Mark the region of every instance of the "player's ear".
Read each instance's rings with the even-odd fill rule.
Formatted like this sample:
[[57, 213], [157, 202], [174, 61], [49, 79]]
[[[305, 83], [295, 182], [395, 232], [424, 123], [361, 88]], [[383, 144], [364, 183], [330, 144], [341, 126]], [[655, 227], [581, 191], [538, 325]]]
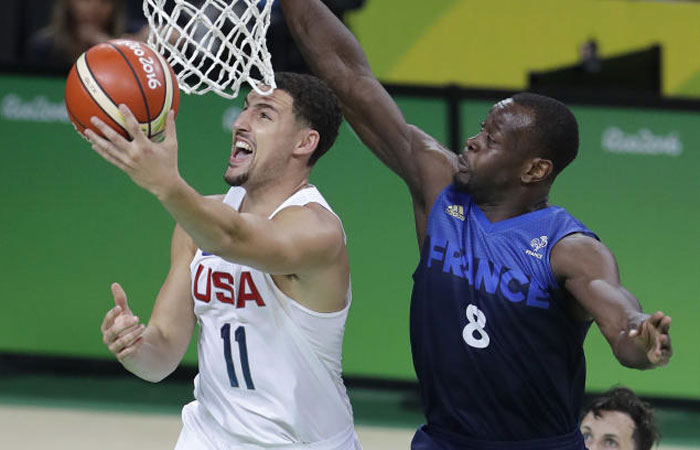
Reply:
[[529, 161], [525, 171], [521, 174], [521, 181], [526, 184], [539, 182], [548, 178], [553, 171], [553, 163], [551, 160], [543, 158], [534, 158]]
[[317, 147], [320, 139], [320, 134], [314, 129], [307, 128], [302, 131], [300, 138], [294, 151], [294, 154], [301, 155], [309, 155], [313, 153]]

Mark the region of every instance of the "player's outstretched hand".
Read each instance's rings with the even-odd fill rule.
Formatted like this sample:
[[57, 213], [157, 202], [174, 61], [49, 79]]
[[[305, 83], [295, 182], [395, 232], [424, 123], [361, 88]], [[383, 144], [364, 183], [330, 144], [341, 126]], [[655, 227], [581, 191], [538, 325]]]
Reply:
[[136, 119], [127, 106], [122, 104], [119, 108], [125, 120], [125, 127], [132, 139], [128, 140], [122, 136], [97, 117], [91, 119], [92, 124], [105, 136], [100, 136], [88, 128], [85, 134], [92, 144], [92, 148], [106, 160], [129, 175], [136, 184], [160, 198], [166, 192], [180, 180], [177, 164], [177, 143], [174, 114], [172, 110], [166, 115], [165, 136], [163, 141], [159, 143], [153, 142], [147, 138]]
[[139, 323], [139, 318], [132, 313], [128, 305], [126, 295], [121, 286], [117, 283], [112, 283], [111, 290], [114, 298], [115, 306], [107, 312], [102, 323], [101, 328], [104, 343], [115, 356], [122, 362], [126, 361], [136, 352], [142, 341], [142, 337], [145, 330], [145, 326]]
[[658, 311], [642, 322], [638, 328], [630, 332], [630, 337], [636, 340], [640, 346], [646, 350], [647, 357], [650, 363], [654, 367], [661, 367], [667, 365], [673, 353], [669, 331], [671, 323], [671, 317], [666, 315], [662, 311]]

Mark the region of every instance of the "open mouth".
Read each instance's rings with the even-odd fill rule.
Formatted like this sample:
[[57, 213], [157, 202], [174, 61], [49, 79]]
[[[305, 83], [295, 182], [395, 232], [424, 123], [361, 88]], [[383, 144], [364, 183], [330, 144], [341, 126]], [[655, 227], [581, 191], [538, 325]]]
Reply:
[[231, 158], [231, 163], [240, 163], [245, 161], [251, 156], [253, 152], [251, 144], [245, 141], [241, 140], [235, 140], [234, 146]]

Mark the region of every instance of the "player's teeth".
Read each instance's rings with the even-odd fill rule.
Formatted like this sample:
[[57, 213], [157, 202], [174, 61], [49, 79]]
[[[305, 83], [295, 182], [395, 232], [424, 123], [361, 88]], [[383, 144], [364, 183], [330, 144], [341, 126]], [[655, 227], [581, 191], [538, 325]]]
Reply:
[[236, 148], [242, 149], [247, 151], [251, 151], [250, 145], [244, 142], [240, 141], [239, 141], [237, 142], [236, 143]]

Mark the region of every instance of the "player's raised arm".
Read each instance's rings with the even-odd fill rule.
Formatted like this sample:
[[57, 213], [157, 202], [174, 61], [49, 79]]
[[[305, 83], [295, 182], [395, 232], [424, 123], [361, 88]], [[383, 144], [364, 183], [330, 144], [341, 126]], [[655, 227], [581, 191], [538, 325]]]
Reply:
[[566, 289], [593, 318], [610, 345], [618, 361], [624, 366], [641, 369], [653, 368], [666, 365], [673, 353], [669, 333], [671, 318], [660, 311], [651, 315], [643, 313], [639, 301], [621, 285], [617, 266], [614, 256], [603, 244], [591, 237], [576, 234], [564, 238], [553, 248], [551, 255], [551, 263], [553, 272], [563, 283]]
[[171, 268], [157, 298], [148, 326], [143, 326], [129, 308], [125, 292], [117, 282], [112, 285], [115, 307], [107, 312], [101, 327], [104, 343], [126, 369], [143, 379], [154, 382], [158, 382], [170, 374], [178, 366], [188, 346], [194, 329], [195, 319], [190, 291], [190, 270], [189, 265], [195, 249], [191, 239], [180, 227], [176, 227], [171, 243]]
[[299, 48], [316, 75], [325, 80], [340, 98], [346, 118], [363, 141], [389, 168], [403, 178], [408, 185], [415, 201], [430, 204], [440, 190], [451, 181], [457, 164], [455, 155], [443, 147], [433, 138], [407, 123], [394, 101], [374, 76], [363, 51], [355, 37], [331, 12], [324, 4], [317, 0], [281, 0], [289, 28]]
[[[142, 133], [132, 113], [126, 108], [122, 107], [127, 129], [135, 139], [129, 142], [99, 120], [93, 122], [107, 138], [101, 138], [89, 129], [86, 133], [93, 143], [93, 148], [106, 159], [129, 175], [135, 183], [155, 195], [178, 223], [194, 241], [196, 247], [226, 259], [234, 260], [273, 274], [300, 274], [325, 266], [336, 260], [343, 247], [343, 233], [341, 225], [334, 215], [320, 206], [309, 206], [293, 208], [281, 213], [272, 220], [267, 220], [266, 215], [240, 213], [222, 202], [221, 198], [204, 197], [182, 179], [177, 168], [177, 142], [173, 112], [168, 115], [164, 141], [160, 143], [151, 142]], [[304, 141], [312, 147], [298, 151], [312, 151], [316, 134], [310, 133], [309, 139]]]

